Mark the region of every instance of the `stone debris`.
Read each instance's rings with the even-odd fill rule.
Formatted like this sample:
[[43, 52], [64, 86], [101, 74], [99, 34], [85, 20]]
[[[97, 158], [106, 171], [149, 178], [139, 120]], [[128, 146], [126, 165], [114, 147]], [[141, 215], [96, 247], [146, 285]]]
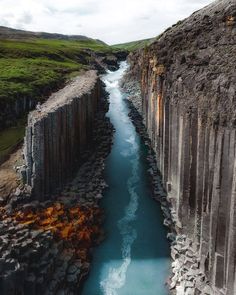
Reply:
[[21, 173], [27, 184], [32, 187], [32, 193], [37, 200], [45, 201], [52, 194], [63, 189], [65, 183], [74, 175], [83, 159], [83, 155], [89, 147], [91, 143], [91, 136], [93, 132], [94, 124], [94, 119], [98, 109], [98, 105], [103, 92], [102, 87], [102, 83], [98, 76], [96, 71], [88, 71], [83, 74], [78, 76], [62, 89], [51, 95], [47, 101], [40, 106], [40, 113], [38, 108], [29, 114], [23, 151], [24, 151], [25, 169]]
[[173, 260], [172, 267], [173, 277], [171, 278], [170, 289], [176, 289], [176, 294], [202, 294], [206, 295], [214, 294], [212, 289], [207, 281], [205, 274], [201, 271], [199, 267], [199, 263], [200, 259], [198, 250], [196, 252], [196, 247], [191, 240], [184, 235], [177, 235], [175, 242], [171, 246], [171, 256]]
[[92, 141], [88, 148], [83, 154], [81, 166], [73, 180], [67, 185], [62, 193], [53, 195], [50, 200], [42, 202], [32, 199], [29, 189], [26, 185], [25, 190], [17, 191], [6, 206], [0, 208], [0, 295], [12, 295], [16, 294], [33, 295], [75, 295], [82, 286], [83, 281], [89, 271], [92, 254], [92, 248], [101, 242], [105, 236], [101, 227], [103, 220], [103, 212], [99, 209], [98, 204], [107, 185], [103, 180], [104, 162], [111, 149], [114, 129], [109, 120], [105, 115], [108, 109], [108, 95], [105, 92], [98, 106], [98, 111], [94, 121], [95, 127], [92, 131]]
[[[155, 181], [155, 198], [161, 201], [165, 216], [164, 224], [175, 230], [177, 238], [185, 234], [192, 242], [191, 251], [187, 251], [185, 241], [175, 241], [173, 235], [168, 235], [171, 240], [172, 245], [177, 245], [172, 252], [172, 257], [179, 261], [173, 281], [173, 293], [183, 294], [187, 293], [202, 294], [227, 295], [236, 294], [235, 276], [236, 252], [235, 226], [236, 222], [235, 189], [236, 143], [235, 139], [236, 125], [235, 91], [236, 79], [235, 65], [236, 49], [236, 0], [217, 0], [169, 28], [144, 49], [137, 50], [129, 55], [128, 59], [130, 66], [125, 78], [125, 89], [130, 92], [130, 107], [138, 106], [138, 111], [132, 111], [132, 115], [138, 122], [138, 130], [143, 133], [142, 123], [139, 117], [143, 115], [145, 127], [151, 142], [151, 146], [156, 154], [156, 162], [162, 176], [160, 182], [166, 190], [167, 199]], [[167, 212], [164, 208], [168, 203], [172, 205]], [[151, 176], [154, 170], [151, 166], [149, 171]], [[148, 146], [148, 140], [144, 134], [144, 139]], [[189, 281], [194, 283], [193, 288]]]
[[176, 228], [179, 228], [176, 212], [172, 205], [162, 182], [162, 177], [160, 172], [157, 167], [156, 155], [153, 150], [151, 142], [145, 127], [141, 109], [141, 100], [140, 91], [135, 91], [137, 84], [130, 81], [127, 83], [123, 80], [123, 89], [128, 97], [127, 102], [130, 108], [130, 113], [129, 115], [133, 122], [137, 130], [148, 147], [148, 153], [147, 160], [149, 167], [147, 171], [150, 177], [150, 181], [152, 185], [153, 198], [160, 203], [164, 220], [164, 224], [170, 231], [167, 235], [168, 240], [170, 241], [171, 257], [173, 259], [172, 266], [172, 274], [168, 281], [168, 284], [171, 294], [176, 295], [210, 295], [214, 294], [204, 273], [200, 271], [199, 264], [200, 258], [198, 248], [199, 250], [199, 245], [195, 244], [185, 235], [176, 233]]

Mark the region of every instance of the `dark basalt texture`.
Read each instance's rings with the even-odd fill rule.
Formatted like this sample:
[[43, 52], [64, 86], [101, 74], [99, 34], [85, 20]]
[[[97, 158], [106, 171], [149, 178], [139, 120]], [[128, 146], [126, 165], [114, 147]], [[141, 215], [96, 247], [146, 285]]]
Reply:
[[25, 172], [25, 181], [32, 189], [33, 196], [38, 200], [45, 200], [56, 190], [61, 191], [64, 185], [77, 169], [82, 159], [83, 153], [91, 143], [94, 124], [94, 120], [101, 94], [102, 85], [95, 71], [90, 71], [78, 77], [64, 88], [50, 97], [47, 102], [40, 106], [36, 110], [29, 114], [28, 123], [26, 129], [26, 133], [24, 149], [24, 154], [26, 167]]
[[91, 145], [86, 148], [80, 156], [83, 157], [83, 162], [72, 181], [65, 186], [63, 192], [57, 195], [50, 195], [50, 200], [31, 201], [30, 196], [25, 191], [20, 192], [4, 207], [0, 207], [0, 295], [7, 295], [72, 295], [79, 294], [84, 280], [88, 273], [92, 254], [92, 249], [102, 241], [104, 234], [100, 226], [103, 220], [103, 214], [98, 204], [107, 185], [103, 178], [105, 164], [105, 160], [111, 149], [113, 137], [113, 127], [106, 115], [109, 103], [107, 94], [103, 90], [99, 99], [91, 133]]
[[171, 203], [171, 211], [177, 234], [176, 244], [172, 248], [172, 256], [175, 261], [173, 265], [174, 276], [171, 286], [179, 294], [225, 294], [232, 295], [236, 293], [235, 275], [236, 257], [236, 198], [235, 194], [236, 186], [236, 106], [236, 3], [232, 0], [217, 1], [203, 9], [196, 12], [187, 19], [178, 23], [158, 37], [156, 41], [146, 48], [129, 55], [130, 69], [126, 76], [126, 83], [139, 82], [142, 100], [142, 112], [147, 130], [157, 157], [157, 163], [163, 177], [163, 182], [168, 194], [168, 199]]

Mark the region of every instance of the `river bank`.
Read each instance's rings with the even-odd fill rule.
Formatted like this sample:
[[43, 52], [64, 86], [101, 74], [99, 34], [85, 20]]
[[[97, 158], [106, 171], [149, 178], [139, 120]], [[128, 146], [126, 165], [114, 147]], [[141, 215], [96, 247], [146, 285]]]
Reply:
[[[155, 198], [164, 200], [164, 192], [160, 185], [160, 177], [155, 167], [155, 156], [147, 149], [148, 137], [141, 140], [128, 116], [129, 110], [118, 87], [119, 81], [125, 70], [124, 64], [120, 70], [114, 73], [110, 72], [104, 77], [107, 90], [110, 94], [111, 106], [107, 115], [108, 107], [108, 95], [104, 92], [95, 121], [90, 149], [83, 153], [83, 163], [73, 181], [67, 184], [62, 193], [52, 196], [50, 200], [45, 202], [31, 201], [29, 192], [19, 191], [1, 211], [1, 218], [0, 238], [3, 245], [0, 250], [2, 271], [0, 287], [4, 295], [17, 289], [24, 294], [42, 295], [77, 294], [79, 289], [82, 294], [122, 294], [130, 291], [140, 295], [144, 293], [166, 295], [168, 291], [165, 284], [169, 271], [169, 246], [165, 237], [166, 232], [162, 224], [161, 209], [154, 205], [150, 197], [151, 193], [148, 179], [157, 184]], [[165, 223], [170, 223], [166, 210]], [[110, 152], [114, 140], [114, 145], [109, 158], [105, 161]], [[117, 130], [113, 139], [114, 126]], [[140, 270], [145, 269], [145, 276]], [[102, 271], [102, 277], [98, 278]], [[169, 234], [170, 239], [174, 238]]]
[[108, 118], [105, 117], [109, 104], [107, 95], [104, 90], [95, 119], [91, 146], [83, 154], [83, 163], [73, 181], [67, 184], [62, 193], [52, 196], [50, 200], [44, 202], [32, 201], [30, 195], [23, 190], [17, 190], [5, 207], [1, 207], [0, 238], [1, 242], [0, 253], [0, 267], [1, 271], [0, 280], [0, 293], [4, 295], [17, 290], [23, 294], [37, 295], [42, 294], [76, 294], [80, 285], [88, 273], [91, 259], [92, 248], [103, 240], [104, 236], [101, 226], [104, 218], [103, 213], [99, 208], [98, 203], [102, 196], [102, 192], [107, 186], [103, 178], [104, 161], [111, 149], [113, 134], [113, 128]]
[[[208, 294], [227, 295], [236, 293], [235, 277], [236, 253], [235, 224], [236, 218], [235, 195], [236, 156], [235, 149], [235, 106], [234, 102], [236, 78], [234, 69], [230, 65], [235, 63], [235, 20], [236, 2], [231, 0], [219, 0], [195, 12], [189, 17], [169, 28], [159, 36], [149, 45], [144, 48], [131, 53], [128, 58], [130, 66], [129, 76], [139, 84], [142, 95], [142, 111], [145, 115], [145, 125], [151, 141], [153, 148], [157, 155], [157, 163], [162, 175], [165, 188], [168, 194], [168, 199], [171, 203], [177, 236], [182, 235], [181, 241], [172, 251], [176, 263], [172, 265], [175, 273], [173, 280], [173, 287], [181, 294]], [[209, 41], [206, 47], [205, 39]]]
[[148, 150], [148, 155], [147, 159], [149, 166], [148, 172], [150, 177], [150, 182], [152, 189], [152, 198], [160, 203], [164, 218], [164, 224], [169, 230], [167, 237], [170, 242], [172, 264], [170, 277], [167, 282], [171, 294], [182, 295], [184, 294], [191, 295], [197, 294], [194, 292], [202, 292], [198, 294], [210, 295], [214, 293], [210, 286], [205, 274], [199, 266], [200, 259], [198, 249], [198, 245], [195, 243], [182, 232], [177, 225], [177, 218], [171, 198], [169, 198], [162, 182], [162, 175], [158, 168], [157, 161], [158, 154], [154, 151], [144, 123], [145, 121], [142, 110], [142, 101], [141, 92], [138, 82], [128, 77], [128, 72], [120, 84], [127, 98], [127, 103], [130, 109], [129, 115], [138, 132], [144, 140]]
[[129, 111], [119, 86], [119, 82], [123, 76], [127, 67], [126, 63], [122, 63], [119, 71], [113, 73], [109, 72], [103, 79], [110, 94], [110, 108], [107, 114], [116, 130], [112, 150], [106, 161], [104, 173], [105, 179], [109, 186], [105, 193], [100, 205], [104, 210], [106, 218], [104, 224], [106, 235], [104, 242], [95, 249], [93, 257], [91, 271], [82, 291], [82, 295], [119, 294], [147, 294], [151, 295], [154, 294], [167, 295], [168, 291], [165, 284], [169, 271], [169, 246], [166, 237], [166, 232], [163, 224], [161, 210], [150, 197], [151, 192], [147, 172], [148, 168], [146, 159], [148, 152], [144, 143], [136, 132], [134, 127], [128, 115]]

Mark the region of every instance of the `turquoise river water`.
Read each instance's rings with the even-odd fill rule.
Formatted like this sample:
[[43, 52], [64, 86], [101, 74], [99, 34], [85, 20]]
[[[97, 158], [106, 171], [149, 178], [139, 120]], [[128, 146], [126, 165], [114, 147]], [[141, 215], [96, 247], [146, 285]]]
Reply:
[[162, 213], [158, 204], [152, 199], [148, 181], [146, 157], [146, 148], [128, 116], [129, 110], [126, 104], [124, 95], [119, 88], [119, 83], [128, 65], [124, 61], [116, 72], [109, 72], [102, 78], [110, 95], [110, 107], [108, 115], [116, 130], [112, 150], [106, 161], [105, 179], [109, 187], [106, 191], [100, 205], [105, 209], [106, 218], [104, 226], [107, 236], [104, 242], [95, 249], [90, 273], [83, 287], [82, 295], [167, 295], [168, 291], [165, 285], [168, 276], [170, 265], [169, 245], [166, 239], [166, 231], [163, 225]]

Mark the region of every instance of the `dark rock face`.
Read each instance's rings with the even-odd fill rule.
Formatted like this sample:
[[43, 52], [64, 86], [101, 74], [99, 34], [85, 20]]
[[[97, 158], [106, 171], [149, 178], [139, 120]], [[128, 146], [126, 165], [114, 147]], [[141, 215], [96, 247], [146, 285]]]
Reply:
[[36, 103], [35, 99], [28, 98], [26, 97], [22, 97], [21, 100], [17, 100], [13, 102], [6, 103], [5, 101], [0, 103], [1, 114], [0, 115], [0, 130], [4, 130], [3, 129], [14, 125], [18, 119], [22, 117], [22, 115], [31, 110], [35, 107]]
[[[25, 94], [19, 96], [14, 99], [10, 96], [9, 99], [0, 100], [0, 130], [16, 125], [17, 121], [36, 107], [37, 102], [44, 102], [52, 92], [55, 92], [64, 86], [66, 82], [66, 71], [60, 78], [49, 86], [45, 85], [37, 89], [37, 95], [30, 96]], [[117, 70], [119, 67], [119, 62], [126, 59], [128, 52], [124, 50], [112, 50], [105, 52], [101, 49], [101, 51], [95, 51], [89, 48], [85, 48], [77, 52], [73, 59], [75, 63], [81, 64], [85, 69], [96, 70], [101, 74], [105, 73], [107, 69], [112, 70]], [[27, 41], [38, 39], [61, 40], [95, 41], [102, 45], [107, 45], [100, 40], [90, 38], [80, 35], [70, 35], [54, 34], [42, 32], [34, 32], [14, 29], [6, 27], [0, 26], [0, 41], [12, 40]], [[57, 54], [52, 52], [45, 55], [50, 59], [58, 61], [63, 61], [64, 59]], [[0, 53], [1, 58], [5, 56], [4, 49]], [[45, 57], [43, 51], [41, 57]], [[30, 51], [28, 56], [31, 56]], [[35, 44], [36, 48], [37, 44]]]
[[[65, 186], [64, 191], [59, 194], [50, 196], [50, 200], [42, 201], [32, 201], [27, 191], [21, 191], [4, 207], [0, 207], [0, 295], [53, 295], [68, 294], [72, 295], [79, 294], [83, 282], [89, 271], [92, 249], [104, 239], [104, 233], [100, 226], [103, 220], [103, 212], [98, 206], [99, 201], [102, 197], [103, 191], [107, 186], [103, 178], [105, 166], [104, 162], [110, 151], [113, 138], [113, 127], [106, 115], [108, 108], [108, 97], [104, 91], [99, 98], [95, 117], [91, 137], [91, 143], [83, 153], [83, 162], [72, 181]], [[75, 86], [68, 89], [77, 90]], [[86, 75], [91, 78], [91, 74]]]
[[[236, 155], [235, 126], [236, 110], [235, 106], [236, 94], [236, 74], [235, 70], [236, 58], [236, 3], [232, 0], [218, 1], [195, 13], [187, 19], [169, 29], [147, 48], [130, 55], [129, 60], [131, 67], [126, 79], [127, 81], [138, 80], [141, 88], [142, 102], [142, 109], [147, 130], [157, 157], [158, 167], [162, 173], [163, 179], [172, 207], [171, 211], [177, 234], [182, 237], [176, 239], [176, 249], [172, 249], [172, 257], [176, 260], [173, 269], [175, 273], [174, 284], [178, 294], [191, 294], [189, 289], [194, 289], [197, 294], [227, 294], [231, 295], [236, 293], [235, 281], [236, 251], [236, 216], [235, 199]], [[206, 287], [208, 278], [210, 282], [210, 288]], [[193, 278], [191, 285], [187, 277]], [[197, 280], [195, 274], [199, 273]]]
[[[66, 83], [62, 80], [57, 83], [52, 84], [50, 89], [45, 88], [41, 90], [41, 97], [33, 98], [27, 97], [22, 97], [14, 101], [9, 101], [9, 103], [3, 102], [0, 101], [0, 107], [1, 111], [0, 116], [0, 130], [15, 125], [17, 121], [25, 114], [33, 110], [39, 101], [41, 102], [45, 100], [51, 93], [61, 88]], [[118, 70], [120, 61], [125, 60], [129, 52], [125, 51], [118, 51], [113, 54], [101, 53], [95, 53], [91, 50], [87, 49], [88, 50], [84, 50], [83, 54], [78, 54], [77, 57], [79, 62], [83, 65], [89, 66], [90, 70], [96, 70], [99, 74], [103, 74], [108, 70], [106, 69], [113, 71]], [[91, 59], [89, 65], [87, 59]]]
[[66, 292], [71, 294], [75, 294], [78, 287], [79, 283], [88, 272], [89, 264], [89, 248], [97, 243], [100, 238], [101, 233], [98, 226], [101, 220], [101, 215], [98, 208], [87, 205], [79, 205], [69, 206], [58, 202], [56, 203], [46, 204], [32, 203], [10, 216], [1, 212], [1, 219], [0, 236], [1, 245], [0, 252], [0, 289], [2, 295], [19, 294], [59, 294], [56, 292]]
[[114, 71], [119, 69], [119, 63], [127, 58], [128, 54], [128, 52], [124, 50], [119, 50], [121, 51], [115, 51], [112, 53], [107, 53], [97, 52], [95, 53], [91, 51], [90, 52], [92, 59], [92, 61], [89, 68], [97, 70], [99, 74], [105, 74], [107, 70]]
[[63, 89], [51, 96], [47, 102], [37, 108], [37, 110], [30, 113], [26, 130], [24, 154], [26, 165], [26, 183], [32, 187], [32, 192], [37, 200], [44, 200], [56, 190], [60, 191], [67, 180], [71, 177], [81, 161], [83, 152], [86, 150], [91, 142], [93, 127], [93, 123], [99, 100], [101, 96], [101, 83], [97, 76], [95, 71], [90, 71], [82, 76], [78, 77]]

